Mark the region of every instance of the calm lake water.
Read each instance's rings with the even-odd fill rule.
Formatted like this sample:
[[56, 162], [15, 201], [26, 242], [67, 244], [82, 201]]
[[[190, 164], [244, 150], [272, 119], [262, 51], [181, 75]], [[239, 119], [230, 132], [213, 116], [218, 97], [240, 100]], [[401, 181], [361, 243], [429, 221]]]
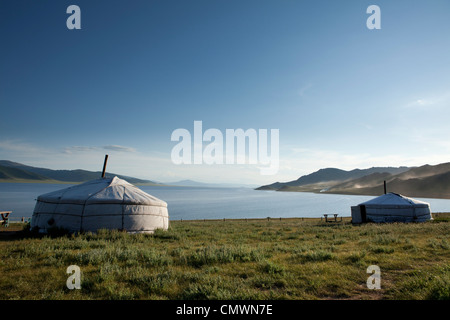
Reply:
[[[175, 220], [239, 218], [320, 217], [325, 213], [337, 213], [341, 216], [351, 216], [350, 207], [373, 198], [373, 196], [357, 196], [290, 192], [258, 191], [246, 188], [203, 188], [169, 187], [139, 186], [142, 190], [167, 202], [168, 206], [170, 219]], [[46, 193], [71, 186], [66, 184], [48, 184], [0, 183], [0, 211], [12, 211], [11, 220], [19, 219], [23, 217], [31, 217], [37, 196]], [[438, 199], [418, 199], [430, 203], [432, 212], [450, 212], [450, 200]]]

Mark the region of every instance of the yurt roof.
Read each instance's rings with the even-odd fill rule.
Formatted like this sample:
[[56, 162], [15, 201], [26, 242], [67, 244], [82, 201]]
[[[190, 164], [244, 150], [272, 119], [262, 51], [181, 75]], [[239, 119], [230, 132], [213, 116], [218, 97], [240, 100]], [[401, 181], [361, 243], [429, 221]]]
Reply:
[[124, 180], [117, 177], [113, 177], [109, 178], [101, 178], [89, 181], [84, 183], [59, 190], [41, 195], [36, 199], [41, 202], [58, 203], [89, 204], [100, 203], [142, 205], [147, 205], [167, 207], [167, 203], [145, 192]]
[[428, 203], [407, 197], [400, 194], [389, 192], [391, 193], [384, 194], [371, 200], [365, 202], [360, 204], [361, 205], [384, 205], [391, 206], [389, 205], [402, 206], [429, 206], [429, 204]]

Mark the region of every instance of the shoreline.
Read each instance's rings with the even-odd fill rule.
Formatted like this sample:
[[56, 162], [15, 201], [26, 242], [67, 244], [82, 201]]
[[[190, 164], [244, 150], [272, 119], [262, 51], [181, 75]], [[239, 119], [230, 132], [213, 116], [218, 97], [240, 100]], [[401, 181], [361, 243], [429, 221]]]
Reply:
[[[335, 195], [339, 195], [362, 196], [371, 196], [376, 197], [381, 195], [383, 193], [366, 193], [346, 192], [344, 191], [340, 192], [336, 192], [328, 191], [322, 192], [315, 190], [291, 190], [287, 189], [287, 190], [265, 189], [253, 189], [256, 191], [263, 191], [286, 192], [290, 192], [295, 193], [293, 192], [302, 193], [312, 193], [316, 194]], [[411, 197], [425, 199], [431, 199], [450, 200], [450, 195], [442, 197], [422, 195], [418, 194], [402, 194], [408, 197]], [[395, 191], [391, 191], [389, 192], [393, 192]]]
[[[277, 217], [255, 218], [227, 218], [195, 219], [181, 219], [183, 218], [171, 219], [169, 217], [169, 222], [175, 222], [179, 223], [188, 222], [186, 223], [195, 222], [260, 222], [265, 221], [270, 222], [285, 221], [283, 222], [296, 221], [307, 221], [311, 222], [318, 221], [324, 221], [324, 217], [323, 216], [319, 217]], [[337, 216], [338, 221], [330, 221], [326, 223], [335, 225], [340, 223], [344, 223], [351, 222], [351, 216]], [[433, 212], [432, 214], [433, 218], [437, 218], [443, 216], [450, 219], [450, 212]], [[31, 217], [24, 217], [25, 221], [21, 222], [21, 218], [9, 219], [11, 224], [16, 224], [28, 223], [27, 219], [31, 219]]]
[[[319, 192], [321, 191], [316, 189], [308, 190], [276, 189], [261, 189], [259, 188], [247, 188], [256, 191], [264, 191], [287, 192], [299, 192], [303, 193], [326, 194], [344, 195], [359, 196], [373, 196], [375, 197], [381, 195], [381, 193], [370, 192], [366, 193], [362, 193], [346, 191], [335, 192], [331, 191]], [[72, 184], [74, 185], [81, 184], [87, 181], [79, 182], [74, 182], [54, 180], [34, 180], [18, 179], [10, 180], [0, 179], [0, 184], [5, 183], [14, 183], [18, 184], [22, 183], [29, 184], [57, 184], [68, 185]], [[450, 195], [428, 195], [412, 193], [413, 194], [402, 194], [408, 197], [420, 198], [425, 199], [435, 199], [450, 200]], [[202, 187], [192, 186], [183, 186], [163, 184], [139, 183], [135, 186], [173, 187], [192, 188], [203, 188], [214, 189], [218, 187], [200, 186]], [[234, 189], [232, 186], [230, 189]]]

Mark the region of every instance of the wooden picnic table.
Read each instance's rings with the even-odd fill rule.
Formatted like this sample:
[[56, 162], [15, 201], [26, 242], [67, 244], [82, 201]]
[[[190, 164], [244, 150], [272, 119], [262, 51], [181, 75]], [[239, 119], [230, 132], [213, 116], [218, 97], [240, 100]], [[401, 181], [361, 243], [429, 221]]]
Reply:
[[0, 213], [2, 220], [0, 220], [0, 222], [1, 222], [3, 226], [8, 227], [9, 225], [9, 221], [8, 216], [13, 212], [11, 211], [0, 211]]
[[[325, 222], [333, 222], [333, 220], [328, 220], [328, 216], [331, 215], [329, 216], [333, 215], [334, 217], [334, 222], [338, 222], [337, 221], [338, 214], [324, 214], [325, 220]], [[342, 218], [341, 216], [341, 220], [342, 222]]]

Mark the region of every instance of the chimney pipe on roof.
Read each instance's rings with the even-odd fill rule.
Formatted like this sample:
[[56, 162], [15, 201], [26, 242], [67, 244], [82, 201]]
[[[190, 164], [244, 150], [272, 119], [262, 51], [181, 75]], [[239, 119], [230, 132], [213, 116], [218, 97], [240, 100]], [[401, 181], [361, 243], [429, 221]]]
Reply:
[[108, 155], [105, 155], [105, 157], [103, 169], [102, 174], [102, 178], [105, 178], [106, 169], [108, 157]]
[[387, 192], [386, 182], [384, 179], [384, 194], [388, 193]]

